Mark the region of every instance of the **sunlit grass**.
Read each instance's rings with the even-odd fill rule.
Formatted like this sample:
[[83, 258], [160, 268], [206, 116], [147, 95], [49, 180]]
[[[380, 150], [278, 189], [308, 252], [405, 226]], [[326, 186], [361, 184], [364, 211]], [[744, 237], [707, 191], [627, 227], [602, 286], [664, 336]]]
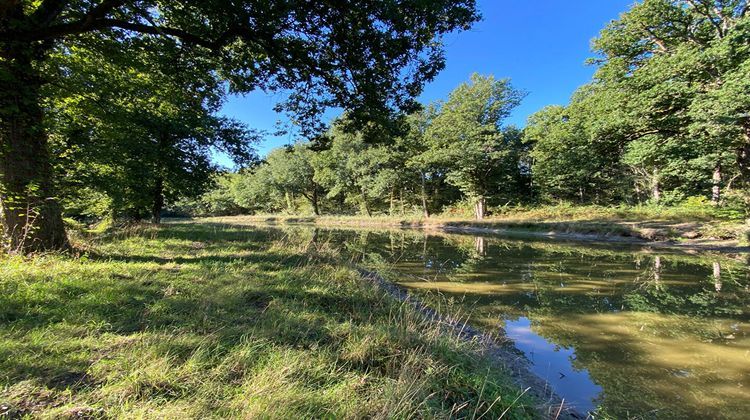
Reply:
[[398, 303], [361, 280], [355, 271], [338, 261], [334, 251], [306, 236], [270, 236], [262, 231], [201, 224], [181, 224], [155, 228], [136, 226], [91, 238], [79, 258], [59, 255], [4, 258], [0, 264], [0, 415], [45, 417], [76, 416], [135, 418], [275, 417], [280, 418], [363, 417], [471, 417], [479, 413], [494, 419], [512, 405], [505, 418], [526, 418], [535, 415], [528, 399], [515, 400], [521, 391], [509, 384], [504, 371], [479, 355], [477, 346], [446, 335], [427, 322], [409, 306]]

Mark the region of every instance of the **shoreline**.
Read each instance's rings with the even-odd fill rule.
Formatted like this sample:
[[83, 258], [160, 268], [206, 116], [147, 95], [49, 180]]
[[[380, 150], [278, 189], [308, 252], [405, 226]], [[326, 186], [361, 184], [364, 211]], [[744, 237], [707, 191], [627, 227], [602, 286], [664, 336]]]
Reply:
[[413, 221], [405, 219], [358, 218], [321, 216], [315, 217], [271, 216], [236, 216], [197, 218], [199, 220], [227, 223], [243, 222], [286, 225], [311, 225], [325, 227], [378, 227], [400, 229], [410, 229], [460, 234], [481, 234], [501, 236], [520, 236], [588, 242], [598, 242], [677, 250], [700, 252], [709, 251], [727, 253], [750, 253], [750, 245], [741, 245], [738, 240], [688, 239], [677, 240], [660, 238], [650, 240], [642, 237], [634, 236], [629, 232], [617, 231], [615, 227], [622, 227], [614, 222], [585, 223], [573, 220], [569, 221], [539, 222], [526, 221], [519, 223], [498, 220], [494, 221], [442, 220], [438, 219]]
[[454, 335], [462, 340], [481, 343], [484, 350], [482, 354], [493, 362], [498, 363], [504, 367], [512, 380], [524, 393], [528, 392], [533, 397], [542, 404], [539, 408], [540, 413], [550, 418], [568, 420], [582, 419], [589, 417], [577, 411], [574, 407], [566, 405], [564, 398], [558, 395], [549, 383], [531, 371], [530, 362], [515, 345], [512, 341], [502, 334], [503, 342], [491, 335], [483, 332], [460, 320], [439, 313], [408, 292], [402, 287], [384, 278], [376, 272], [368, 270], [356, 268], [362, 279], [370, 283], [395, 300], [410, 305], [428, 321], [441, 328], [447, 334]]

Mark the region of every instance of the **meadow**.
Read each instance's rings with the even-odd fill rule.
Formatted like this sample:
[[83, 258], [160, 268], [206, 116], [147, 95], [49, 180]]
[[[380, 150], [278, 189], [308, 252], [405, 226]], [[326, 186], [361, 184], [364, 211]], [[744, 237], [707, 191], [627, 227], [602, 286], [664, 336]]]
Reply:
[[212, 418], [355, 418], [374, 417], [405, 418], [536, 418], [536, 404], [511, 383], [504, 369], [482, 355], [480, 345], [446, 334], [411, 307], [397, 302], [363, 280], [352, 266], [312, 238], [271, 235], [266, 231], [208, 223], [172, 223], [159, 226], [141, 225], [75, 238], [76, 255], [52, 253], [30, 257], [3, 257], [0, 276], [0, 417], [21, 418]]

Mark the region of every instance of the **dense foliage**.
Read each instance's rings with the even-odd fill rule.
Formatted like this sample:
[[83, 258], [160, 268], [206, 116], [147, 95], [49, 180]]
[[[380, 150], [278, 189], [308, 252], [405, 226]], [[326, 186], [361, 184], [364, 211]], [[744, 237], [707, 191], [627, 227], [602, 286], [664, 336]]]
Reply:
[[[476, 218], [482, 218], [489, 207], [516, 203], [643, 204], [669, 206], [712, 206], [738, 216], [747, 214], [750, 203], [750, 5], [743, 0], [643, 0], [608, 25], [594, 42], [598, 69], [592, 82], [578, 89], [567, 106], [548, 106], [530, 117], [523, 132], [501, 123], [524, 96], [506, 82], [476, 75], [453, 91], [447, 100], [406, 116], [401, 134], [388, 136], [377, 146], [370, 146], [362, 137], [370, 130], [363, 126], [360, 137], [333, 129], [331, 149], [311, 156], [318, 186], [326, 189], [328, 199], [338, 199], [337, 212], [355, 211], [357, 206], [368, 216], [374, 209], [398, 214], [420, 205], [423, 214], [473, 207]], [[246, 174], [262, 185], [263, 170]], [[296, 211], [290, 206], [278, 206], [272, 210]], [[284, 195], [292, 188], [274, 189]], [[342, 210], [340, 204], [353, 204]]]
[[646, 201], [674, 204], [692, 197], [703, 197], [715, 204], [737, 205], [746, 196], [750, 175], [750, 19], [747, 2], [740, 0], [644, 0], [608, 25], [594, 42], [599, 67], [593, 81], [579, 90], [568, 106], [547, 108], [532, 116], [525, 137], [533, 146], [533, 179], [545, 198], [601, 203]]
[[[181, 214], [227, 214], [251, 212], [397, 214], [451, 214], [481, 218], [502, 206], [542, 203], [696, 205], [728, 210], [736, 215], [746, 214], [750, 200], [750, 8], [746, 0], [643, 0], [608, 25], [594, 41], [596, 73], [592, 81], [579, 89], [566, 106], [548, 106], [530, 117], [524, 130], [503, 123], [525, 95], [506, 81], [476, 74], [437, 104], [419, 105], [413, 99], [445, 64], [439, 40], [444, 33], [469, 27], [478, 17], [473, 0], [376, 2], [361, 0], [338, 7], [318, 7], [326, 2], [268, 2], [50, 1], [9, 3], [0, 8], [0, 191], [4, 248], [23, 251], [64, 247], [66, 243], [61, 214], [81, 220], [106, 217], [160, 220], [165, 208]], [[288, 112], [302, 139], [259, 160], [252, 147], [262, 134], [218, 114], [227, 95], [258, 89], [289, 93], [278, 107]], [[239, 164], [237, 173], [220, 173], [211, 160], [216, 150], [229, 154]], [[345, 112], [327, 128], [316, 118], [330, 106], [341, 106]]]
[[[360, 212], [369, 216], [376, 212], [394, 215], [420, 211], [426, 215], [465, 199], [473, 206], [477, 218], [485, 217], [487, 201], [492, 205], [524, 202], [529, 197], [528, 166], [525, 160], [526, 147], [521, 140], [521, 132], [516, 128], [503, 126], [502, 122], [519, 102], [523, 94], [513, 88], [508, 81], [474, 74], [470, 81], [458, 87], [446, 102], [434, 104], [401, 120], [402, 124], [396, 135], [390, 135], [388, 130], [372, 126], [356, 132], [346, 130], [348, 115], [338, 120], [327, 133], [325, 144], [302, 143], [272, 151], [261, 165], [238, 175], [228, 175], [224, 182], [232, 179], [238, 185], [233, 203], [248, 209], [263, 211], [296, 213], [304, 210], [298, 205], [301, 200], [316, 215], [324, 207], [338, 213]], [[367, 135], [381, 133], [377, 142], [367, 142]]]
[[479, 18], [473, 0], [404, 1], [390, 2], [359, 0], [333, 4], [326, 1], [274, 1], [50, 0], [0, 1], [0, 224], [4, 248], [20, 252], [66, 248], [67, 242], [60, 203], [77, 194], [90, 201], [109, 200], [113, 213], [141, 217], [151, 212], [157, 223], [163, 201], [197, 193], [210, 177], [209, 150], [218, 147], [244, 159], [250, 158], [248, 143], [253, 137], [244, 127], [215, 115], [224, 95], [260, 89], [290, 93], [279, 107], [286, 109], [305, 131], [317, 129], [317, 116], [329, 106], [346, 108], [352, 121], [374, 120], [386, 126], [396, 111], [414, 109], [413, 97], [444, 67], [441, 35], [468, 27]]

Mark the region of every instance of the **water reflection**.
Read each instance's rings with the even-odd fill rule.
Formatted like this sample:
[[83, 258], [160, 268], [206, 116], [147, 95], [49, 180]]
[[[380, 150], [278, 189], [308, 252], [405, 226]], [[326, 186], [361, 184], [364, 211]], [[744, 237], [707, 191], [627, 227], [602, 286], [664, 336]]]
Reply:
[[593, 381], [586, 369], [578, 369], [572, 364], [576, 360], [575, 349], [567, 347], [562, 347], [548, 341], [541, 336], [532, 331], [531, 322], [528, 318], [520, 317], [516, 320], [506, 320], [505, 325], [505, 330], [508, 337], [512, 339], [518, 349], [522, 351], [532, 363], [532, 369], [536, 375], [546, 380], [554, 389], [564, 393], [566, 403], [573, 405], [583, 412], [593, 411], [596, 407], [594, 399], [602, 393], [602, 388]]
[[505, 239], [455, 235], [428, 236], [408, 231], [371, 232], [367, 231], [319, 231], [316, 237], [346, 258], [378, 268], [425, 299], [470, 315], [471, 322], [492, 332], [502, 327], [532, 361], [538, 374], [548, 380], [558, 393], [585, 411], [590, 410], [618, 418], [745, 418], [750, 410], [750, 272], [745, 261], [714, 254], [696, 255], [619, 246], [525, 239]]

